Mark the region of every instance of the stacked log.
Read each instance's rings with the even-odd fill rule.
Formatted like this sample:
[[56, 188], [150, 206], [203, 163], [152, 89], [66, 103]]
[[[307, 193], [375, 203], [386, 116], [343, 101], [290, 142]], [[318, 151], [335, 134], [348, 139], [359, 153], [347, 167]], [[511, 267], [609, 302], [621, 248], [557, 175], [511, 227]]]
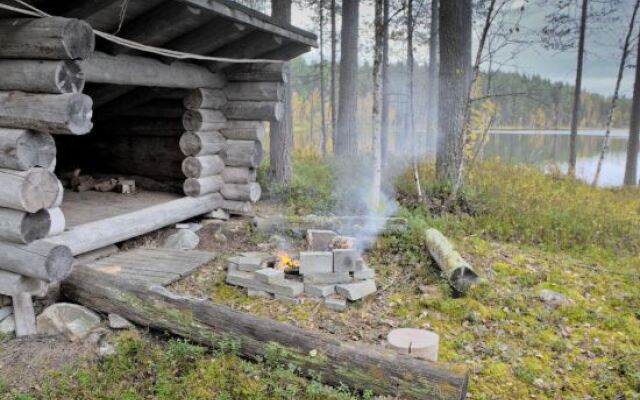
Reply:
[[[223, 197], [222, 208], [234, 214], [248, 214], [252, 208], [251, 204], [257, 202], [261, 195], [261, 187], [256, 181], [256, 169], [262, 160], [263, 154], [261, 139], [264, 132], [262, 122], [256, 121], [273, 119], [266, 114], [272, 113], [282, 96], [282, 89], [277, 82], [243, 84], [239, 82], [227, 85], [223, 90], [201, 88], [191, 91], [184, 99], [185, 113], [183, 117], [183, 126], [185, 130], [180, 140], [180, 148], [186, 158], [182, 164], [182, 171], [187, 178], [183, 188], [186, 195], [196, 197], [219, 192]], [[242, 103], [249, 103], [252, 107], [236, 113], [228, 113]], [[236, 114], [243, 114], [247, 119], [251, 116], [252, 120], [228, 120]], [[261, 107], [266, 110], [255, 111]]]
[[30, 297], [49, 283], [62, 281], [71, 271], [72, 257], [69, 246], [49, 244], [38, 240], [65, 230], [64, 216], [59, 207], [63, 198], [63, 186], [53, 172], [56, 164], [57, 148], [51, 134], [82, 135], [92, 130], [92, 99], [82, 93], [85, 79], [78, 61], [91, 55], [95, 45], [93, 31], [87, 23], [78, 20], [54, 17], [34, 18], [0, 19], [0, 146], [0, 295], [12, 297], [15, 306], [16, 321], [21, 321], [17, 335], [33, 334], [35, 323]]

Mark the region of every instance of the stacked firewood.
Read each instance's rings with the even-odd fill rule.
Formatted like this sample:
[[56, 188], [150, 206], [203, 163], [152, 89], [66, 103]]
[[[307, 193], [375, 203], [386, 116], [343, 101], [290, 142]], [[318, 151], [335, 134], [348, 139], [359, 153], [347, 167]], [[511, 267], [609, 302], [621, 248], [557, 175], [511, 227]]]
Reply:
[[[264, 135], [263, 121], [280, 121], [283, 115], [283, 106], [282, 101], [284, 91], [282, 81], [238, 81], [229, 83], [221, 90], [199, 88], [190, 92], [184, 100], [185, 112], [183, 119], [183, 125], [186, 130], [180, 140], [180, 147], [186, 158], [182, 164], [182, 170], [187, 178], [184, 184], [184, 191], [188, 196], [197, 197], [212, 193], [220, 193], [223, 199], [221, 208], [233, 213], [247, 213], [251, 208], [251, 204], [257, 202], [261, 196], [261, 187], [256, 181], [256, 170], [263, 158], [263, 152], [261, 140]], [[250, 77], [260, 79], [262, 75], [250, 74]]]
[[84, 86], [84, 77], [77, 61], [90, 55], [95, 42], [92, 30], [87, 24], [78, 20], [51, 17], [39, 19], [0, 19], [0, 156], [0, 295], [12, 297], [17, 335], [35, 334], [35, 320], [31, 298], [32, 294], [41, 293], [48, 283], [60, 281], [71, 272], [72, 253], [68, 247], [37, 240], [45, 237], [61, 233], [65, 228], [65, 219], [60, 207], [63, 195], [62, 185], [53, 172], [56, 164], [56, 144], [51, 134], [81, 135], [91, 131], [92, 99], [81, 93]]

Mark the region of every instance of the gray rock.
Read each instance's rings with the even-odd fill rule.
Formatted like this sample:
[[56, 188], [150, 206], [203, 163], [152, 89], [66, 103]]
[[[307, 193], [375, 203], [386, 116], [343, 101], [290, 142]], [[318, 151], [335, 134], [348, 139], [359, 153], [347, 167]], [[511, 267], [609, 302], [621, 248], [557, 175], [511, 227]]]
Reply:
[[376, 274], [375, 275], [375, 270], [372, 269], [367, 267], [364, 267], [363, 269], [359, 271], [353, 272], [353, 275], [354, 279], [359, 280], [363, 280], [374, 279]]
[[208, 218], [221, 220], [225, 220], [225, 221], [230, 219], [230, 214], [225, 210], [221, 209], [217, 209], [205, 215], [205, 218]]
[[362, 270], [364, 266], [364, 262], [359, 262], [361, 258], [359, 251], [354, 249], [334, 249], [333, 252], [333, 272], [353, 272]]
[[130, 329], [134, 327], [134, 325], [126, 319], [119, 315], [114, 313], [110, 313], [108, 316], [109, 326], [112, 329]]
[[539, 297], [543, 302], [552, 306], [560, 306], [569, 304], [570, 300], [564, 295], [560, 293], [547, 289], [541, 289], [537, 292]]
[[349, 283], [354, 281], [348, 272], [335, 273], [331, 273], [323, 273], [311, 274], [305, 275], [303, 279], [305, 283], [311, 284], [322, 285], [329, 285], [345, 283]]
[[75, 304], [65, 303], [57, 303], [45, 309], [37, 318], [37, 330], [38, 334], [63, 334], [72, 341], [77, 341], [85, 339], [90, 333], [100, 325], [100, 318], [98, 315], [84, 307]]
[[304, 292], [312, 296], [327, 297], [335, 293], [335, 285], [321, 285], [305, 284]]
[[16, 328], [15, 320], [13, 315], [11, 315], [0, 321], [0, 334], [10, 334], [15, 332], [15, 326]]
[[255, 278], [260, 282], [267, 284], [272, 284], [282, 282], [285, 278], [284, 272], [273, 268], [265, 268], [255, 272]]
[[198, 235], [192, 231], [188, 229], [181, 229], [177, 232], [167, 237], [163, 244], [164, 249], [165, 248], [181, 250], [190, 250], [194, 249], [199, 245], [200, 239]]
[[367, 280], [348, 284], [342, 284], [336, 285], [336, 291], [339, 295], [343, 296], [352, 301], [354, 301], [376, 292], [377, 288], [374, 280]]
[[309, 229], [306, 236], [307, 244], [307, 249], [310, 251], [329, 251], [329, 246], [333, 239], [337, 236], [336, 232], [329, 230]]
[[228, 266], [232, 266], [236, 269], [240, 271], [249, 272], [254, 272], [261, 269], [265, 268], [266, 265], [263, 263], [263, 259], [261, 257], [257, 257], [251, 256], [252, 257], [238, 256], [228, 258]]
[[323, 273], [329, 273], [333, 272], [333, 254], [330, 252], [324, 251], [326, 252], [300, 252], [300, 263], [299, 272], [303, 275]]
[[107, 357], [116, 354], [116, 350], [115, 345], [107, 341], [103, 341], [99, 346], [98, 349], [98, 353], [100, 357]]
[[342, 298], [330, 297], [325, 299], [324, 304], [327, 308], [337, 311], [343, 311], [347, 308], [346, 300]]
[[0, 307], [0, 321], [1, 321], [13, 314], [13, 307], [11, 306], [6, 306], [4, 307]]

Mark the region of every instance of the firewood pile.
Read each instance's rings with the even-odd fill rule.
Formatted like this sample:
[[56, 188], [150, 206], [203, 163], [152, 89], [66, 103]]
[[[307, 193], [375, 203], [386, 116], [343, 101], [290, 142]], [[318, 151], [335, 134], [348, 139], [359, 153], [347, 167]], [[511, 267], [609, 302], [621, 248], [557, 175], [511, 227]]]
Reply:
[[285, 252], [279, 252], [274, 255], [264, 252], [245, 252], [228, 259], [226, 283], [247, 288], [249, 296], [258, 297], [273, 298], [295, 304], [303, 302], [305, 298], [323, 299], [325, 307], [341, 311], [347, 308], [347, 300], [356, 301], [376, 292], [375, 270], [366, 265], [359, 250], [355, 248], [355, 238], [342, 236], [333, 231], [309, 229], [307, 233], [307, 251], [300, 252], [297, 258]]

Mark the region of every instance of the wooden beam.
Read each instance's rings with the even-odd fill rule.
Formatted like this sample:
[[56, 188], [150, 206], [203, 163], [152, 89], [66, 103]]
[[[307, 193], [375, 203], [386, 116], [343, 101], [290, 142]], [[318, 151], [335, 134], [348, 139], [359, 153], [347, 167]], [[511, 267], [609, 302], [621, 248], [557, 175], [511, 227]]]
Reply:
[[189, 157], [185, 159], [182, 164], [182, 171], [187, 178], [200, 178], [217, 175], [221, 173], [224, 170], [225, 166], [223, 159], [217, 155], [207, 155], [205, 156]]
[[0, 270], [0, 294], [8, 296], [12, 296], [19, 293], [38, 291], [41, 287], [41, 281], [37, 279], [28, 277], [8, 271]]
[[226, 166], [241, 167], [246, 167], [257, 168], [262, 161], [263, 153], [262, 145], [258, 141], [248, 140], [227, 140], [225, 148], [221, 154]]
[[252, 29], [244, 24], [221, 18], [217, 18], [212, 21], [205, 24], [200, 27], [173, 40], [163, 46], [167, 48], [179, 51], [204, 55], [209, 54], [221, 48], [226, 45], [239, 39], [250, 33]]
[[61, 235], [41, 240], [68, 246], [74, 256], [85, 253], [133, 238], [200, 215], [205, 214], [218, 208], [222, 197], [218, 194], [211, 194], [196, 198], [186, 197], [136, 211], [69, 228]]
[[253, 82], [278, 82], [287, 83], [289, 74], [288, 71], [290, 68], [287, 63], [248, 63], [244, 64], [234, 64], [225, 70], [225, 75], [228, 81]]
[[195, 132], [189, 131], [184, 133], [180, 139], [180, 148], [185, 156], [195, 156], [214, 155], [224, 150], [226, 143], [226, 139], [218, 131], [204, 132]]
[[232, 338], [238, 344], [237, 355], [252, 360], [261, 360], [275, 353], [284, 365], [295, 365], [301, 373], [329, 385], [344, 386], [359, 392], [370, 390], [374, 395], [391, 398], [414, 399], [463, 400], [466, 396], [468, 378], [466, 367], [420, 360], [407, 355], [401, 355], [383, 348], [349, 341], [326, 334], [301, 328], [204, 300], [182, 297], [165, 289], [127, 282], [79, 265], [62, 285], [62, 292], [72, 300], [102, 313], [116, 313], [143, 327], [179, 335], [202, 345], [214, 347], [222, 341]]
[[183, 189], [186, 195], [192, 197], [199, 197], [211, 193], [218, 193], [224, 184], [224, 182], [218, 174], [213, 176], [198, 179], [194, 178], [189, 178], [185, 181]]
[[47, 133], [40, 133], [22, 129], [10, 129], [0, 128], [0, 168], [25, 171], [37, 166], [45, 168], [49, 168], [54, 162], [56, 158], [56, 145], [52, 136]]
[[282, 101], [284, 97], [284, 85], [278, 82], [229, 82], [224, 89], [227, 99], [231, 101]]
[[217, 130], [225, 126], [227, 122], [227, 120], [223, 112], [218, 110], [199, 109], [197, 110], [186, 110], [183, 116], [182, 122], [185, 130], [190, 131], [212, 131]]
[[281, 47], [265, 53], [260, 55], [260, 58], [288, 61], [308, 52], [311, 50], [311, 46], [306, 45], [298, 43], [288, 43]]
[[20, 171], [0, 169], [0, 207], [4, 207], [26, 212], [33, 213], [49, 208], [53, 205], [58, 197], [59, 191], [59, 186], [57, 177], [51, 172], [42, 168], [34, 168], [27, 171]]
[[84, 87], [85, 79], [78, 64], [74, 61], [18, 60], [0, 60], [0, 90], [15, 90], [29, 92], [58, 94], [69, 93], [81, 93]]
[[0, 264], [3, 270], [53, 283], [58, 282], [67, 277], [70, 272], [72, 267], [73, 257], [69, 248], [64, 245], [47, 242], [42, 239], [26, 245], [16, 244], [0, 241]]
[[246, 184], [235, 184], [225, 183], [220, 190], [223, 197], [227, 200], [256, 203], [260, 198], [262, 193], [261, 191], [261, 187], [258, 183], [253, 182]]
[[51, 220], [47, 210], [42, 210], [35, 213], [28, 213], [7, 208], [0, 208], [0, 240], [4, 240], [21, 244], [27, 244], [36, 240], [46, 237], [49, 232], [51, 224]]
[[[238, 40], [227, 45], [221, 49], [210, 54], [215, 57], [221, 57], [237, 59], [249, 59], [256, 58], [261, 54], [275, 49], [281, 46], [285, 42], [281, 37], [260, 31], [256, 31]], [[222, 70], [231, 63], [224, 62], [208, 62], [207, 67], [213, 71]]]
[[227, 98], [223, 90], [217, 89], [207, 89], [199, 88], [189, 92], [189, 94], [184, 98], [183, 103], [185, 108], [193, 110], [201, 109], [219, 109], [226, 106]]
[[126, 55], [113, 56], [98, 52], [94, 52], [92, 57], [80, 63], [87, 82], [104, 83], [119, 85], [151, 86], [156, 87], [194, 89], [202, 87], [207, 88], [221, 88], [226, 84], [222, 74], [212, 73], [203, 67], [193, 64], [182, 62], [177, 62], [167, 65], [155, 59], [140, 56]]
[[279, 121], [283, 118], [284, 112], [284, 105], [282, 102], [266, 101], [228, 101], [223, 111], [224, 115], [230, 120], [263, 121]]
[[228, 121], [224, 128], [220, 128], [220, 132], [226, 139], [263, 141], [264, 135], [264, 123], [255, 121]]

